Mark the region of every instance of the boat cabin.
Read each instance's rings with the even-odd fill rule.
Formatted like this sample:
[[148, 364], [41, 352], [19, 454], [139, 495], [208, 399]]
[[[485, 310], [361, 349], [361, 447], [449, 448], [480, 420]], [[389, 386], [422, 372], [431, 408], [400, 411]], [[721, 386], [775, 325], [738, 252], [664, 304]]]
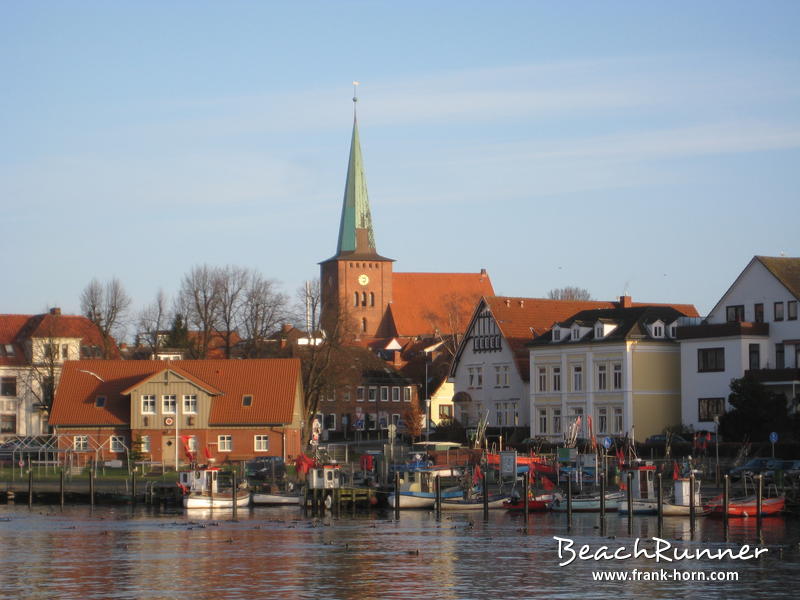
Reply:
[[[691, 486], [689, 478], [680, 478], [674, 480], [674, 504], [682, 506], [690, 506], [690, 488]], [[695, 507], [701, 507], [700, 482], [696, 480], [695, 483]]]
[[324, 465], [312, 468], [308, 473], [307, 478], [309, 489], [337, 489], [341, 487], [342, 476], [341, 467], [338, 465]]
[[181, 471], [179, 474], [179, 485], [190, 493], [205, 494], [215, 494], [219, 493], [219, 489], [220, 469], [216, 467], [205, 469], [197, 469], [190, 471]]
[[632, 474], [631, 486], [632, 498], [635, 500], [649, 500], [655, 498], [654, 483], [656, 468], [651, 462], [635, 461], [627, 466], [622, 470], [623, 481], [627, 486], [627, 472]]

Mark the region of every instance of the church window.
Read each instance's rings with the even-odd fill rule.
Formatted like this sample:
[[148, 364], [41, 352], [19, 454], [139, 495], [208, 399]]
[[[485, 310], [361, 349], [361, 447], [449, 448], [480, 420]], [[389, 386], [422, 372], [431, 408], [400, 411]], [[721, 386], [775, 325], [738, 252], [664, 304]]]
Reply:
[[370, 295], [370, 306], [373, 307], [375, 306], [375, 296], [373, 292], [370, 292], [369, 297]]
[[366, 332], [367, 330], [367, 320], [368, 319], [364, 318], [362, 320], [362, 332]]
[[362, 306], [367, 306], [367, 297], [366, 292], [362, 292], [361, 303]]
[[354, 306], [358, 306], [359, 302], [359, 296], [358, 292], [354, 292]]

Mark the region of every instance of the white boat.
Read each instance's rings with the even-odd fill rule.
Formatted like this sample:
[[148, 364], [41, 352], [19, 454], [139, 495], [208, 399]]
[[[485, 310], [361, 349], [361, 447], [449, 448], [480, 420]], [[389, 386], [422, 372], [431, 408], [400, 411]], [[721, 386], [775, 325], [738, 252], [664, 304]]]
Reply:
[[216, 467], [209, 467], [180, 472], [178, 485], [183, 491], [183, 506], [188, 509], [207, 508], [221, 509], [233, 508], [234, 504], [238, 507], [247, 507], [251, 499], [250, 491], [244, 487], [236, 490], [220, 488], [220, 469]]
[[[434, 467], [430, 468], [417, 468], [399, 471], [399, 508], [406, 509], [434, 508], [435, 500], [435, 481], [441, 477], [451, 477], [457, 475], [459, 471], [451, 467], [441, 468]], [[463, 498], [463, 491], [459, 486], [440, 490], [442, 499], [452, 499]], [[390, 507], [395, 508], [398, 503], [398, 494], [392, 490], [387, 493]]]
[[[484, 504], [482, 497], [475, 497], [466, 499], [462, 498], [447, 498], [442, 500], [441, 505], [441, 510], [456, 510], [460, 511], [471, 510], [483, 510]], [[488, 501], [488, 509], [501, 509], [505, 508], [504, 503], [509, 500], [509, 496], [500, 494], [495, 495], [490, 495]]]
[[[600, 494], [574, 495], [571, 500], [573, 512], [600, 512]], [[605, 511], [610, 512], [617, 511], [620, 502], [624, 497], [623, 492], [609, 492], [605, 494]], [[552, 501], [551, 510], [558, 512], [566, 512], [568, 503], [566, 495], [560, 495]]]
[[[690, 483], [689, 478], [674, 479], [674, 489], [672, 498], [665, 498], [662, 503], [662, 516], [678, 516], [689, 517], [691, 512], [689, 487]], [[632, 500], [632, 513], [637, 514], [648, 514], [653, 515], [658, 513], [658, 507], [657, 498], [651, 493], [649, 498]], [[700, 493], [700, 481], [695, 481], [695, 516], [703, 516], [709, 514], [710, 510], [703, 506]], [[628, 510], [627, 498], [619, 504], [619, 514], [624, 515]]]
[[296, 505], [301, 503], [301, 496], [294, 492], [254, 493], [252, 495], [252, 503], [255, 505]]

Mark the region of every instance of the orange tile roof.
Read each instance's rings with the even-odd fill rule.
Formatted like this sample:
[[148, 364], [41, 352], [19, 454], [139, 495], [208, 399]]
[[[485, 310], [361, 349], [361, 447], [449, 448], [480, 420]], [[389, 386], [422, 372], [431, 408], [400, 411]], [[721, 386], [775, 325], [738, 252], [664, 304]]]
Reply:
[[0, 316], [0, 344], [4, 347], [10, 344], [13, 348], [14, 356], [8, 356], [4, 348], [0, 349], [0, 366], [13, 366], [24, 365], [26, 362], [24, 348], [21, 343], [22, 339], [21, 333], [30, 319], [30, 315], [15, 315], [5, 314]]
[[488, 273], [393, 273], [393, 301], [389, 308], [394, 325], [396, 336], [419, 336], [432, 334], [438, 329], [441, 334], [455, 333], [462, 333], [466, 330], [474, 306], [482, 296], [492, 296], [494, 292]]
[[[152, 361], [94, 360], [66, 361], [62, 372], [49, 421], [51, 425], [75, 425], [79, 426], [126, 425], [130, 423], [130, 396], [123, 394], [139, 382], [167, 369], [184, 372], [196, 380], [221, 391], [222, 395], [213, 397], [209, 421], [210, 425], [237, 424], [287, 424], [292, 422], [296, 392], [300, 383], [300, 359], [264, 359], [230, 360], [215, 360]], [[106, 396], [106, 408], [95, 407], [95, 399], [99, 395]], [[242, 407], [242, 395], [253, 395], [252, 407]]]

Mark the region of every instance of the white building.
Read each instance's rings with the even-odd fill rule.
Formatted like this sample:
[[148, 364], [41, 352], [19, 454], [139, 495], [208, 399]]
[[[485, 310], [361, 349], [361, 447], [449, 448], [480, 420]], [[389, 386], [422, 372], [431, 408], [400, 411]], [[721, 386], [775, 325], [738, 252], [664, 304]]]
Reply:
[[[0, 315], [0, 440], [16, 436], [31, 436], [47, 433], [47, 415], [64, 361], [85, 358], [97, 358], [101, 356], [103, 344], [99, 331], [86, 317], [62, 315], [60, 309], [54, 308], [44, 315]], [[116, 358], [118, 353], [115, 345], [111, 351]]]
[[682, 404], [682, 423], [697, 430], [714, 430], [714, 418], [730, 408], [727, 401], [731, 380], [750, 374], [786, 397], [792, 409], [796, 410], [800, 384], [800, 322], [798, 318], [798, 300], [800, 296], [800, 258], [755, 256], [742, 272], [704, 320], [697, 320], [678, 330], [681, 348]]

